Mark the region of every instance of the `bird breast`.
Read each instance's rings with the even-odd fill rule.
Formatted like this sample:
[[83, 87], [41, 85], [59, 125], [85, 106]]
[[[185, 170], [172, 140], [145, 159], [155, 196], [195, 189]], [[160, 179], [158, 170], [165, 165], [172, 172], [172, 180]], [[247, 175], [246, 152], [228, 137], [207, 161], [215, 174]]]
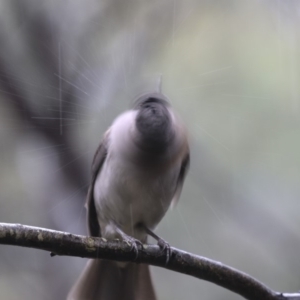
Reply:
[[162, 173], [158, 174], [147, 173], [144, 168], [140, 168], [127, 161], [123, 160], [117, 156], [112, 155], [108, 155], [107, 159], [104, 164], [96, 180], [94, 188], [94, 197], [100, 225], [104, 237], [105, 235], [105, 228], [112, 220], [127, 234], [142, 239], [136, 231], [137, 225], [141, 223], [145, 224], [149, 228], [154, 229], [165, 214], [170, 205], [175, 192], [176, 182], [180, 168], [179, 164], [173, 165], [172, 169], [166, 170]]

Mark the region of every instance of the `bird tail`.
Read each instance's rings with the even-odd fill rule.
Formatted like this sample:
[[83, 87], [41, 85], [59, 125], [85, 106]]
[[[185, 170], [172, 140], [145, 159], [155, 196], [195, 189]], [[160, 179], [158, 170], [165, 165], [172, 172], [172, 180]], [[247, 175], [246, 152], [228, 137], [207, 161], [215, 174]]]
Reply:
[[125, 264], [124, 267], [120, 267], [120, 264], [113, 261], [101, 260], [89, 260], [85, 268], [77, 281], [72, 288], [67, 297], [67, 300], [149, 300], [155, 300], [156, 298], [152, 283], [149, 267], [149, 265], [129, 263]]

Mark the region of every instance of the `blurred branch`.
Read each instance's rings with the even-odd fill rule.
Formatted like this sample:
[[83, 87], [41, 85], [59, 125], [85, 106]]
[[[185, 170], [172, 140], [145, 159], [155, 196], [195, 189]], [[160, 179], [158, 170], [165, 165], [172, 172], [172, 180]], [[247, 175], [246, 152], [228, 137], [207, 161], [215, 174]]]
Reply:
[[139, 254], [137, 259], [135, 259], [135, 253], [131, 246], [124, 242], [116, 240], [109, 242], [102, 238], [88, 237], [41, 228], [16, 224], [0, 223], [0, 244], [19, 246], [39, 249], [51, 252], [52, 256], [57, 255], [61, 255], [122, 261], [128, 261], [147, 264], [157, 266], [185, 274], [214, 283], [238, 294], [249, 300], [300, 300], [300, 293], [295, 293], [291, 294], [274, 292], [259, 281], [246, 274], [220, 263], [200, 256], [194, 255], [172, 247], [172, 257], [166, 266], [166, 256], [162, 254], [160, 248], [154, 245], [145, 245], [143, 248], [138, 245], [139, 249]]
[[[78, 156], [73, 150], [68, 139], [68, 135], [65, 130], [63, 136], [60, 132], [59, 123], [59, 112], [50, 119], [36, 119], [28, 103], [26, 95], [23, 93], [19, 83], [15, 79], [13, 73], [3, 59], [0, 56], [0, 82], [1, 92], [7, 95], [7, 100], [14, 108], [15, 112], [23, 122], [31, 127], [44, 136], [54, 145], [65, 145], [64, 151], [58, 152], [62, 165], [67, 161], [75, 161]], [[75, 187], [83, 186], [86, 181], [85, 179], [83, 167], [78, 163], [73, 163], [67, 168], [63, 168], [62, 170], [71, 183], [73, 183]], [[67, 100], [71, 103], [71, 98], [68, 94]]]
[[[8, 64], [4, 60], [0, 55], [0, 86], [1, 92], [7, 96], [5, 98], [14, 109], [14, 111], [25, 126], [23, 126], [24, 128], [34, 130], [43, 136], [53, 145], [64, 145], [63, 151], [57, 151], [61, 166], [60, 171], [68, 182], [75, 188], [86, 186], [86, 171], [83, 166], [82, 161], [78, 159], [78, 153], [75, 152], [69, 138], [69, 133], [65, 128], [64, 134], [60, 134], [59, 114], [49, 119], [38, 119], [34, 118], [34, 114], [27, 100], [27, 96], [23, 92], [20, 85], [13, 75], [13, 73]], [[69, 94], [64, 95], [64, 103], [75, 103], [75, 95], [73, 98], [70, 92]], [[70, 111], [72, 110], [69, 108], [62, 108]], [[85, 194], [84, 189], [81, 193]], [[66, 162], [73, 162], [66, 164]]]

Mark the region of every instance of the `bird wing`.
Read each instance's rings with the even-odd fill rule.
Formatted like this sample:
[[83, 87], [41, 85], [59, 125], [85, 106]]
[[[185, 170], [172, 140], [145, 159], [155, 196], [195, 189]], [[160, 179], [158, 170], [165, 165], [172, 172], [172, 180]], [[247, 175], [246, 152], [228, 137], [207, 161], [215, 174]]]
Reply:
[[177, 185], [176, 187], [174, 196], [171, 203], [171, 208], [174, 208], [178, 202], [180, 197], [184, 181], [186, 176], [189, 169], [190, 161], [190, 153], [188, 148], [187, 151], [182, 161], [181, 167], [177, 181]]
[[92, 176], [91, 183], [89, 187], [86, 199], [87, 218], [89, 234], [92, 236], [101, 236], [100, 224], [98, 223], [97, 213], [94, 200], [94, 186], [97, 176], [101, 169], [104, 163], [107, 156], [109, 136], [110, 130], [108, 130], [105, 134], [94, 156], [92, 166]]

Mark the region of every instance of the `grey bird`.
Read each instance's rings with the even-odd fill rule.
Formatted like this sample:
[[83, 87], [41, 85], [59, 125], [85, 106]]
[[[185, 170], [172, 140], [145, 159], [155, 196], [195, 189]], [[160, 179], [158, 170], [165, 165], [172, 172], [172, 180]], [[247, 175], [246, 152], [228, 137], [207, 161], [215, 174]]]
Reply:
[[[91, 236], [113, 239], [120, 238], [131, 243], [136, 246], [136, 242], [146, 243], [148, 234], [158, 240], [158, 244], [165, 250], [169, 245], [152, 232], [161, 220], [170, 206], [176, 204], [180, 196], [183, 184], [189, 165], [189, 149], [186, 131], [181, 121], [171, 107], [169, 102], [165, 96], [159, 92], [143, 94], [135, 102], [134, 108], [118, 116], [106, 133], [95, 154], [92, 166], [92, 178], [86, 201], [87, 215], [89, 232]], [[100, 260], [89, 260], [83, 272], [69, 293], [67, 300], [155, 300], [156, 298], [148, 265]]]

